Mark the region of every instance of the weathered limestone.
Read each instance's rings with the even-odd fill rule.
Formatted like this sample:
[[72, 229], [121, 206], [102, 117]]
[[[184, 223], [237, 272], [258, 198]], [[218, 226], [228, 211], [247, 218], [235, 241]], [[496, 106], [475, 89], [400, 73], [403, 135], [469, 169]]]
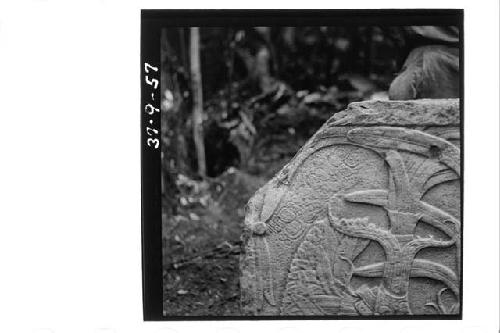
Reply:
[[327, 121], [286, 166], [249, 200], [245, 220], [245, 251], [241, 259], [242, 307], [246, 315], [354, 315], [455, 314], [459, 312], [461, 231], [460, 138], [460, 113], [458, 99], [443, 100], [383, 101], [354, 103]]

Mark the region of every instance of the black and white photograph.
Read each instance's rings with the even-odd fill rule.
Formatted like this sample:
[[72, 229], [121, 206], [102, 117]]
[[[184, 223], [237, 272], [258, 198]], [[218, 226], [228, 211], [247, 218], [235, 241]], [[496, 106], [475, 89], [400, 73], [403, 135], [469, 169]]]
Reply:
[[[316, 12], [271, 12], [277, 19], [261, 14], [261, 24], [247, 26], [260, 12], [229, 12], [207, 13], [206, 22], [198, 13], [180, 13], [176, 23], [156, 15], [161, 64], [144, 63], [145, 85], [151, 88], [151, 103], [145, 106], [145, 118], [152, 116], [144, 132], [148, 147], [161, 155], [161, 185], [162, 313], [165, 319], [194, 318], [357, 318], [362, 317], [459, 319], [461, 315], [462, 191], [462, 12], [458, 10], [429, 11], [326, 12], [315, 21]], [[153, 117], [159, 117], [161, 124], [155, 130]], [[230, 24], [214, 27], [227, 17]], [[161, 96], [159, 109], [152, 101]], [[234, 21], [241, 14], [246, 22]], [[193, 14], [189, 21], [181, 18]], [[302, 19], [300, 25], [289, 25]]]
[[0, 262], [0, 333], [290, 333], [313, 332], [344, 333], [499, 333], [500, 319], [500, 6], [499, 0], [380, 0], [318, 1], [296, 2], [256, 0], [249, 2], [212, 1], [104, 0], [71, 1], [49, 0], [0, 0]]

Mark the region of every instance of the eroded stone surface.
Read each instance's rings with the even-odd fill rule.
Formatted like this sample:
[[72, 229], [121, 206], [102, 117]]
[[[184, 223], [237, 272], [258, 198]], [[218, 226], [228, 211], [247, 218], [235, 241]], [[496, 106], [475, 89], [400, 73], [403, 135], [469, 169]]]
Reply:
[[452, 126], [460, 124], [459, 99], [420, 99], [422, 100], [400, 101], [368, 101], [351, 103], [346, 110], [335, 114], [327, 123], [337, 126], [349, 125], [368, 126], [372, 125], [391, 126]]
[[245, 221], [245, 251], [241, 259], [242, 310], [249, 315], [379, 315], [454, 314], [459, 312], [461, 228], [460, 223], [460, 150], [459, 101], [451, 100], [398, 101], [353, 103], [346, 111], [334, 116], [310, 139], [287, 165], [249, 201]]

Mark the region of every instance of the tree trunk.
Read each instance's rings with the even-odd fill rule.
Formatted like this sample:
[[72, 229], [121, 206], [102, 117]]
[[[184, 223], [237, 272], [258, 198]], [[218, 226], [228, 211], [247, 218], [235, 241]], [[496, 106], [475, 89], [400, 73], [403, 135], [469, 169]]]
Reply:
[[193, 135], [197, 156], [198, 170], [199, 176], [206, 177], [206, 169], [205, 150], [203, 136], [203, 130], [202, 123], [203, 119], [202, 115], [203, 111], [202, 82], [200, 60], [200, 44], [199, 27], [190, 27], [190, 42], [191, 74], [191, 83], [193, 95], [193, 110], [192, 114], [193, 126]]
[[270, 51], [264, 46], [262, 46], [257, 53], [255, 60], [255, 74], [258, 79], [260, 88], [262, 92], [266, 93], [272, 90], [272, 84], [273, 80], [270, 74], [270, 65], [269, 67], [271, 56]]

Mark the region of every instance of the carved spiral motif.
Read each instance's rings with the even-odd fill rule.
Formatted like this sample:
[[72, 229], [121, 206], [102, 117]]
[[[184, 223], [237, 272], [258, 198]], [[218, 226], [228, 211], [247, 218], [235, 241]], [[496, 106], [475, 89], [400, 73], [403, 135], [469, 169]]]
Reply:
[[285, 206], [280, 209], [278, 216], [279, 219], [286, 224], [288, 224], [295, 220], [296, 218], [297, 213], [296, 212], [296, 208], [288, 206]]
[[360, 164], [361, 160], [361, 155], [358, 150], [358, 149], [348, 152], [344, 157], [343, 160], [344, 164], [350, 168], [354, 168]]

